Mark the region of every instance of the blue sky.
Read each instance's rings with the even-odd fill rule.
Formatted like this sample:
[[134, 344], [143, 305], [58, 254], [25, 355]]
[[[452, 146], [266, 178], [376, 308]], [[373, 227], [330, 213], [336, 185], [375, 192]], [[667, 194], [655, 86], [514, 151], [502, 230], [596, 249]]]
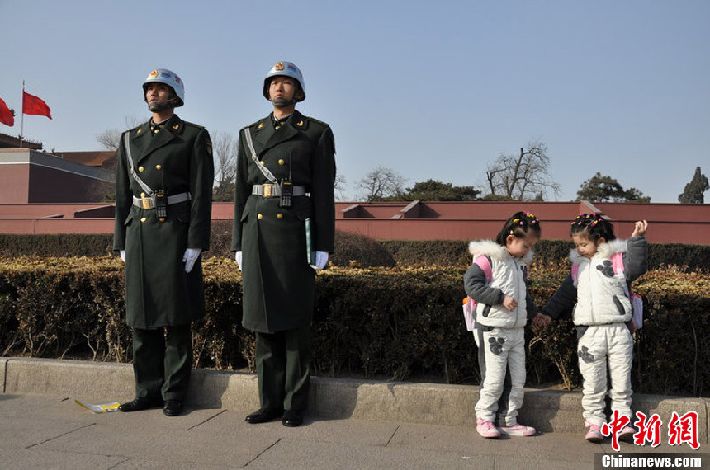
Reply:
[[[559, 200], [572, 200], [581, 183], [598, 171], [618, 178], [624, 187], [636, 186], [656, 202], [675, 202], [697, 165], [710, 175], [710, 2], [702, 0], [656, 1], [348, 1], [274, 0], [267, 2], [223, 1], [68, 1], [0, 0], [0, 21], [2, 25], [0, 95], [11, 108], [19, 109], [22, 79], [27, 81], [27, 91], [45, 99], [52, 109], [53, 121], [37, 116], [25, 116], [25, 135], [59, 151], [99, 149], [95, 136], [106, 129], [124, 127], [125, 117], [148, 118], [141, 94], [141, 82], [153, 67], [167, 67], [180, 74], [186, 85], [186, 106], [177, 110], [183, 118], [206, 126], [212, 132], [233, 132], [271, 111], [261, 94], [262, 77], [278, 58], [293, 61], [303, 69], [308, 93], [300, 111], [330, 123], [336, 135], [338, 171], [346, 176], [349, 196], [356, 195], [355, 183], [378, 164], [395, 169], [411, 183], [432, 178], [460, 185], [483, 185], [485, 167], [501, 153], [512, 153], [534, 139], [547, 143], [552, 177], [563, 186]], [[14, 129], [0, 125], [0, 132], [19, 134], [19, 114]]]

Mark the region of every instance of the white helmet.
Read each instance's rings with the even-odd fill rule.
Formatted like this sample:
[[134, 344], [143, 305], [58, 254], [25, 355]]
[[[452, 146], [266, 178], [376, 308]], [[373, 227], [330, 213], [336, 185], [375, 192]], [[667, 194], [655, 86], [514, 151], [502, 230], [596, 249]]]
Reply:
[[263, 87], [263, 94], [266, 99], [269, 100], [268, 90], [271, 78], [277, 76], [286, 76], [294, 79], [299, 83], [302, 93], [301, 99], [295, 101], [303, 101], [305, 98], [305, 83], [300, 69], [293, 63], [286, 61], [280, 61], [274, 64], [265, 77]]
[[161, 83], [170, 86], [178, 97], [178, 102], [175, 107], [184, 105], [184, 84], [177, 74], [167, 69], [162, 68], [158, 68], [151, 71], [143, 83], [144, 95], [144, 101], [146, 88], [149, 83]]

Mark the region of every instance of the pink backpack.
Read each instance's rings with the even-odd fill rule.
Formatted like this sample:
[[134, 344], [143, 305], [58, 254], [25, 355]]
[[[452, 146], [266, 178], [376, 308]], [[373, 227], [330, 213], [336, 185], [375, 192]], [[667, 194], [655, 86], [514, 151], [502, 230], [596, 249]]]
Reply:
[[[463, 304], [462, 307], [467, 331], [474, 331], [476, 323], [476, 317], [475, 319], [477, 302], [467, 295], [463, 300]], [[484, 273], [486, 282], [488, 285], [492, 280], [492, 272], [491, 261], [489, 257], [484, 255], [477, 255], [473, 261]]]
[[[643, 302], [641, 296], [638, 294], [631, 292], [627, 283], [624, 283], [623, 287], [626, 295], [631, 300], [632, 312], [632, 317], [631, 321], [632, 325], [632, 332], [642, 328], [643, 320]], [[611, 260], [614, 274], [624, 274], [623, 259], [623, 252], [616, 252], [613, 255]], [[579, 275], [579, 263], [573, 263], [571, 269], [571, 277], [576, 287]]]

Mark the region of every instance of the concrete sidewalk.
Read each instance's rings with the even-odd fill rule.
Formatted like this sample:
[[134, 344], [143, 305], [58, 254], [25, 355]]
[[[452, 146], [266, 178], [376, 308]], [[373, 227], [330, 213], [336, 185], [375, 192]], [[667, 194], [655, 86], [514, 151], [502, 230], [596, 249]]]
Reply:
[[[458, 426], [474, 426], [474, 405], [478, 398], [478, 386], [370, 381], [364, 380], [322, 378], [314, 377], [312, 381], [309, 412], [316, 419], [350, 419]], [[129, 364], [23, 358], [0, 358], [1, 392], [12, 394], [37, 393], [95, 402], [126, 401], [133, 398], [134, 382], [132, 368]], [[257, 378], [251, 374], [205, 370], [195, 370], [191, 381], [187, 404], [194, 408], [218, 408], [244, 413], [258, 409]], [[524, 406], [519, 420], [544, 432], [583, 433], [581, 393], [541, 389], [526, 389]], [[665, 424], [669, 422], [672, 412], [697, 411], [699, 420], [699, 442], [708, 444], [708, 399], [634, 394], [634, 408], [647, 414], [658, 413]]]
[[[593, 469], [595, 453], [612, 453], [609, 443], [597, 445], [586, 443], [579, 434], [549, 433], [533, 437], [486, 441], [478, 436], [472, 426], [451, 426], [388, 421], [308, 419], [303, 427], [285, 428], [279, 421], [258, 425], [244, 423], [244, 413], [227, 409], [188, 409], [184, 416], [168, 418], [158, 409], [141, 412], [94, 414], [78, 406], [68, 397], [47, 395], [0, 393], [0, 469], [81, 469], [188, 468], [211, 469], [227, 468], [272, 469], [460, 469]], [[622, 444], [622, 453], [660, 452], [691, 453], [689, 446], [671, 447], [664, 444], [656, 449]], [[704, 454], [703, 462], [707, 467], [708, 454]]]

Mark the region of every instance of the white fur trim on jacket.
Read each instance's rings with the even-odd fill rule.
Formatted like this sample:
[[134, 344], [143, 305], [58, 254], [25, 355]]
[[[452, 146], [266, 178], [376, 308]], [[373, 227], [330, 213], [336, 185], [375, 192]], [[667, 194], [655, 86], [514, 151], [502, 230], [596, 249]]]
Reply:
[[472, 241], [469, 245], [469, 251], [474, 257], [482, 255], [488, 256], [491, 260], [492, 281], [489, 286], [500, 290], [507, 296], [513, 297], [518, 303], [517, 308], [511, 311], [500, 305], [477, 304], [476, 320], [484, 326], [510, 328], [524, 327], [527, 322], [526, 298], [527, 294], [523, 268], [532, 261], [532, 250], [530, 250], [524, 258], [516, 258], [510, 255], [506, 248], [491, 240], [483, 240], [481, 241]]
[[[511, 256], [505, 247], [500, 245], [496, 242], [491, 240], [480, 240], [478, 241], [471, 241], [469, 244], [469, 251], [473, 257], [484, 255], [489, 257], [493, 260], [494, 259], [501, 260]], [[525, 257], [519, 258], [519, 262], [528, 266], [532, 261], [533, 255], [533, 251], [529, 250]]]

